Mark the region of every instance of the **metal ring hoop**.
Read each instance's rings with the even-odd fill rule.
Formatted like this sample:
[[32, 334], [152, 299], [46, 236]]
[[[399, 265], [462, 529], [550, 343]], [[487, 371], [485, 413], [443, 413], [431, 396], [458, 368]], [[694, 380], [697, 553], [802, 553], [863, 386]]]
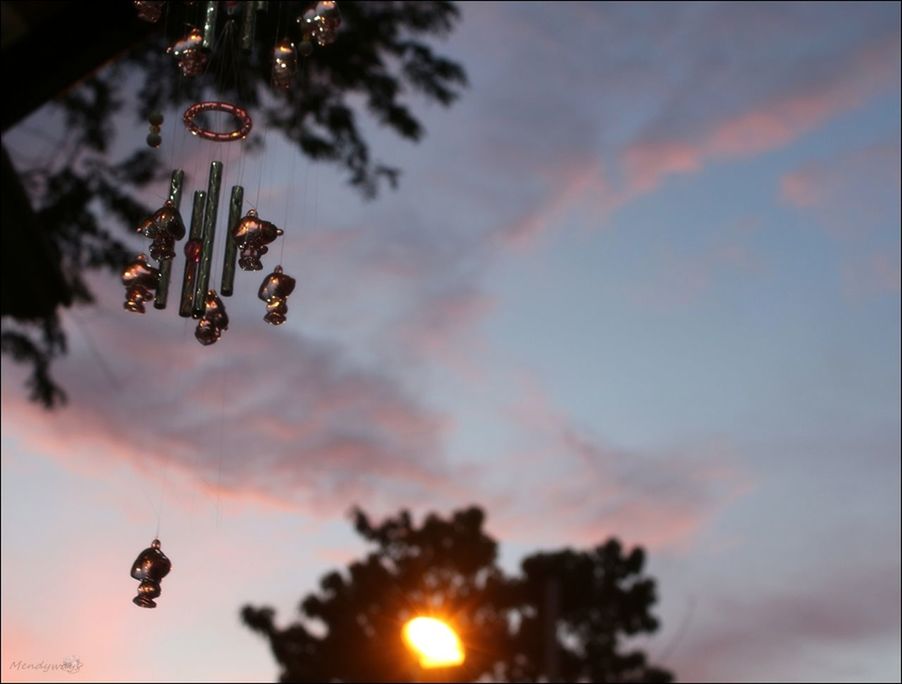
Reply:
[[[186, 109], [183, 116], [183, 122], [191, 133], [204, 139], [216, 142], [227, 142], [246, 138], [252, 127], [252, 121], [250, 115], [243, 108], [229, 103], [212, 101], [206, 101], [193, 104]], [[231, 131], [220, 133], [199, 126], [193, 119], [203, 111], [219, 111], [229, 113], [240, 123], [240, 127]]]

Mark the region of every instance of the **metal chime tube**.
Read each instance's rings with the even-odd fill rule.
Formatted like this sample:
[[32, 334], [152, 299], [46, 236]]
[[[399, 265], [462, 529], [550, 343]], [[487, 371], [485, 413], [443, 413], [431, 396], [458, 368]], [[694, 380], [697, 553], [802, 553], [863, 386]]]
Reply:
[[211, 0], [206, 3], [204, 14], [203, 36], [202, 47], [206, 50], [212, 50], [215, 40], [215, 34], [219, 10], [219, 2], [215, 0]]
[[[183, 317], [188, 317], [192, 316], [194, 297], [194, 285], [197, 275], [198, 265], [191, 256], [186, 254], [186, 258], [180, 304], [179, 315]], [[195, 191], [194, 195], [189, 240], [194, 241], [199, 241], [203, 234], [203, 220], [206, 195], [205, 191]]]
[[236, 269], [237, 245], [233, 232], [238, 223], [241, 219], [243, 199], [243, 186], [232, 186], [231, 191], [225, 250], [220, 294], [224, 296], [232, 296]]
[[223, 166], [222, 161], [215, 161], [211, 162], [203, 225], [203, 241], [198, 270], [197, 280], [195, 284], [194, 300], [192, 314], [193, 318], [199, 318], [203, 315], [205, 307], [205, 300], [209, 285], [214, 244], [215, 232]]
[[[159, 267], [160, 273], [159, 282], [154, 301], [154, 307], [158, 309], [165, 309], [167, 303], [173, 259], [167, 259], [159, 261]], [[180, 205], [184, 173], [182, 170], [178, 169], [172, 171], [170, 182], [169, 200], [171, 200], [178, 211]]]
[[243, 8], [240, 44], [241, 49], [245, 52], [250, 52], [253, 47], [255, 33], [257, 6], [256, 1], [244, 2]]

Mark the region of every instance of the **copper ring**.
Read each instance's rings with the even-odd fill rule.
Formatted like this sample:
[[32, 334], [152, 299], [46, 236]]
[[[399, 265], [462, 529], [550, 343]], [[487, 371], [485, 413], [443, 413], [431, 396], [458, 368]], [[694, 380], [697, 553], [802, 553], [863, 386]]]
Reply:
[[[191, 133], [207, 140], [218, 142], [226, 142], [243, 139], [251, 132], [252, 122], [250, 115], [242, 108], [229, 103], [212, 101], [206, 101], [193, 104], [187, 108], [183, 116], [183, 122]], [[200, 127], [193, 119], [203, 111], [219, 111], [231, 114], [241, 124], [240, 128], [227, 132], [221, 133]]]

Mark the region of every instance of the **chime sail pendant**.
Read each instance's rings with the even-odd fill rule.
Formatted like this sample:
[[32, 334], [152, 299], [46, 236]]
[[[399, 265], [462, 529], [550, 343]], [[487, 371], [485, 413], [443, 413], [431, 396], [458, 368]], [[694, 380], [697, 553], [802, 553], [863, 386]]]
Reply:
[[159, 597], [161, 593], [160, 581], [171, 571], [171, 562], [160, 549], [160, 543], [159, 539], [154, 539], [151, 546], [142, 551], [132, 565], [131, 577], [140, 581], [137, 596], [132, 599], [136, 606], [147, 608], [156, 608], [154, 599]]

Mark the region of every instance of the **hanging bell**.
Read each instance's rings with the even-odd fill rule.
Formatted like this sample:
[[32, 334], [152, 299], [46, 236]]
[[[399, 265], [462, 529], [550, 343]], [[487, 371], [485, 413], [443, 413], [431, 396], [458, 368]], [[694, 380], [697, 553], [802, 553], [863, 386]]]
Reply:
[[138, 17], [142, 20], [152, 23], [156, 23], [160, 19], [165, 4], [165, 0], [132, 0], [136, 9]]
[[315, 35], [318, 29], [315, 10], [311, 8], [302, 15], [297, 17], [301, 38], [299, 49], [300, 53], [305, 57], [310, 55], [313, 51], [313, 42], [315, 39]]
[[337, 33], [341, 23], [341, 17], [337, 3], [333, 0], [320, 0], [314, 9], [309, 9], [302, 15], [297, 18], [301, 36], [300, 51], [303, 56], [307, 56], [313, 52], [313, 42], [322, 47], [333, 43], [337, 37]]
[[283, 273], [281, 264], [263, 280], [257, 296], [266, 303], [266, 314], [263, 320], [273, 325], [280, 325], [285, 322], [287, 310], [287, 298], [293, 291], [296, 283], [295, 279]]
[[212, 344], [219, 340], [223, 331], [228, 329], [229, 320], [223, 304], [215, 290], [209, 290], [206, 296], [204, 313], [198, 322], [195, 332], [195, 337], [202, 345], [207, 346]]
[[140, 581], [137, 596], [132, 599], [136, 606], [147, 608], [156, 608], [154, 599], [159, 597], [161, 593], [160, 581], [171, 571], [171, 562], [160, 549], [160, 543], [159, 539], [154, 539], [150, 547], [141, 552], [132, 565], [131, 577]]
[[203, 33], [197, 27], [192, 27], [188, 34], [167, 48], [167, 54], [173, 54], [184, 77], [191, 77], [202, 74], [207, 64], [208, 57], [207, 53], [203, 48]]
[[286, 39], [283, 40], [276, 44], [273, 50], [272, 79], [272, 84], [274, 88], [285, 90], [290, 89], [293, 83], [297, 69], [297, 57], [294, 44]]
[[150, 254], [152, 258], [159, 261], [173, 259], [175, 256], [174, 243], [184, 237], [186, 230], [179, 212], [172, 200], [166, 200], [164, 206], [140, 224], [136, 231], [153, 240], [150, 249]]
[[154, 299], [160, 280], [160, 271], [148, 264], [144, 254], [140, 254], [123, 269], [121, 279], [126, 288], [126, 300], [122, 306], [127, 310], [141, 314], [145, 313], [144, 302]]
[[317, 29], [314, 34], [317, 43], [320, 47], [330, 44], [336, 40], [338, 28], [341, 26], [341, 16], [337, 4], [334, 0], [321, 0], [317, 3], [315, 12], [316, 16]]
[[245, 271], [262, 270], [262, 264], [259, 258], [268, 251], [266, 245], [274, 241], [278, 236], [282, 235], [283, 231], [270, 222], [258, 218], [257, 213], [254, 209], [250, 209], [234, 228], [232, 233], [238, 247], [241, 251], [238, 264]]

